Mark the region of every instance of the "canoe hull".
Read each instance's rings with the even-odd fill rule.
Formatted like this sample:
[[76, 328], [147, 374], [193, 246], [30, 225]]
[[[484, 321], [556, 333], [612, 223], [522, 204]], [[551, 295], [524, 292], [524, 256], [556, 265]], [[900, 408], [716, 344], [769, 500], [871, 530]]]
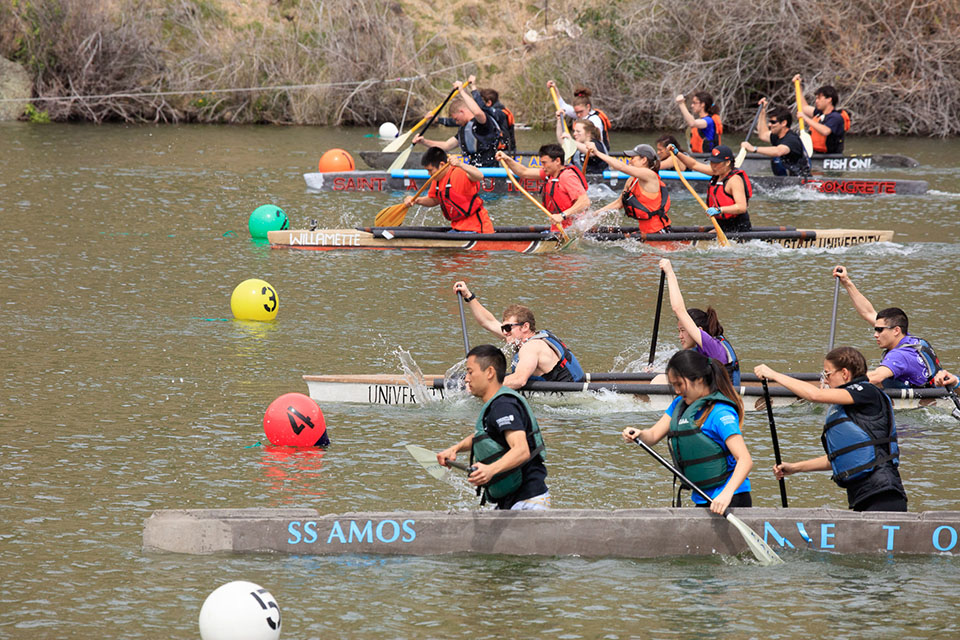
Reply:
[[[143, 544], [144, 550], [191, 554], [232, 553], [283, 553], [305, 555], [372, 554], [420, 556], [455, 554], [495, 554], [525, 556], [560, 556], [642, 558], [681, 556], [737, 555], [748, 552], [743, 538], [727, 521], [703, 509], [654, 508], [621, 510], [563, 509], [535, 512], [520, 512], [485, 510], [460, 512], [376, 512], [323, 515], [313, 509], [252, 509], [167, 510], [154, 512], [145, 522]], [[802, 550], [846, 554], [916, 554], [929, 555], [957, 553], [960, 512], [892, 513], [857, 513], [845, 510], [748, 508], [731, 510], [776, 550]]]

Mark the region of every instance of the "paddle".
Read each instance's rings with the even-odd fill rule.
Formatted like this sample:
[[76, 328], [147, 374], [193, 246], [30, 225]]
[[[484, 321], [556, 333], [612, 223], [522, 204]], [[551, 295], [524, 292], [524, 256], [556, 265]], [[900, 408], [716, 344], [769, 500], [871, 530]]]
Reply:
[[[694, 196], [697, 201], [705, 211], [709, 208], [707, 206], [685, 178], [683, 169], [672, 149], [668, 148], [671, 157], [677, 174], [690, 193]], [[724, 247], [729, 246], [729, 241], [713, 216], [708, 216], [710, 219], [717, 234], [719, 244]]]
[[652, 366], [655, 356], [662, 305], [665, 281], [665, 272], [661, 269], [657, 304], [651, 342], [648, 364], [648, 366]]
[[838, 299], [840, 283], [839, 277], [835, 277], [835, 289], [833, 301], [832, 315], [829, 339], [828, 352], [832, 351], [834, 344], [837, 313]]
[[[439, 480], [446, 481], [447, 477], [446, 468], [438, 463], [436, 453], [419, 446], [409, 444], [405, 446], [408, 451], [416, 460], [430, 475]], [[448, 464], [452, 467], [471, 474], [475, 468], [453, 460], [448, 460]]]
[[[765, 565], [779, 564], [784, 562], [767, 543], [755, 532], [739, 519], [727, 511], [723, 515], [738, 531], [760, 564]], [[662, 465], [669, 470], [683, 483], [688, 486], [704, 499], [712, 503], [712, 499], [698, 487], [691, 482], [678, 470], [638, 437], [633, 440]]]
[[[570, 137], [563, 137], [561, 143], [565, 158], [564, 160], [565, 164], [570, 162], [570, 160], [577, 151], [577, 147], [575, 141]], [[555, 87], [551, 86], [550, 91], [556, 110], [560, 111], [559, 99]], [[565, 133], [569, 136], [570, 132], [566, 121], [566, 117], [562, 115], [563, 128]]]
[[[766, 378], [761, 378], [764, 392], [764, 396], [767, 412], [776, 463], [778, 465], [782, 464], [780, 449], [772, 408], [772, 403], [769, 392], [768, 383]], [[788, 503], [784, 478], [780, 478], [779, 483], [782, 507], [787, 508]]]
[[[745, 141], [749, 142], [752, 133], [756, 127], [760, 115], [763, 110], [765, 105], [760, 105], [757, 110], [748, 131]], [[741, 148], [736, 157], [734, 164], [735, 168], [740, 168], [746, 156], [747, 152], [746, 148], [741, 146]]]
[[798, 115], [799, 135], [806, 154], [809, 158], [813, 153], [813, 146], [812, 139], [809, 132], [805, 128], [802, 107], [802, 94], [800, 80], [798, 79], [794, 81], [795, 86]]
[[946, 392], [953, 402], [956, 408], [952, 411], [952, 415], [955, 419], [960, 420], [960, 400], [956, 393], [957, 386], [951, 388], [946, 388]]
[[[501, 159], [500, 163], [506, 172], [507, 176], [516, 188], [526, 197], [548, 216], [548, 218], [552, 215], [541, 203], [524, 189], [516, 179], [513, 173], [510, 169], [505, 160]], [[561, 225], [558, 225], [560, 235], [565, 243], [570, 242], [569, 238]], [[553, 223], [552, 217], [550, 222]]]
[[[444, 100], [432, 113], [427, 121], [419, 131], [415, 126], [402, 138], [403, 142], [396, 148], [400, 148], [416, 135], [423, 135], [452, 97], [459, 89], [454, 87]], [[392, 171], [402, 169], [410, 155], [415, 145], [411, 143], [401, 152], [387, 170]], [[466, 88], [469, 84], [469, 80], [461, 86]]]
[[[410, 207], [405, 201], [401, 203], [384, 208], [376, 215], [373, 226], [384, 227], [400, 226], [402, 223]], [[411, 200], [416, 200], [427, 187], [436, 179], [446, 172], [449, 164], [443, 163], [434, 174], [427, 179], [415, 193]]]
[[463, 296], [456, 292], [456, 295], [458, 300], [464, 345], [465, 353], [465, 358], [468, 356], [470, 349], [468, 334], [463, 305]]

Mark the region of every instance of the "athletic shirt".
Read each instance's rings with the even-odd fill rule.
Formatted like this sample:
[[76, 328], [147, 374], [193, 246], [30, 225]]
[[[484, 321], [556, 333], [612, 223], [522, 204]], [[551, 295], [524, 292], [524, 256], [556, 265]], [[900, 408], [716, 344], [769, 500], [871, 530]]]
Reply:
[[[543, 204], [549, 212], [559, 214], [571, 207], [582, 194], [586, 193], [587, 187], [585, 179], [578, 169], [571, 165], [566, 165], [555, 178], [548, 178], [544, 170], [539, 169], [539, 179], [545, 181], [542, 191], [543, 197]], [[563, 226], [568, 228], [573, 222], [573, 218], [563, 220]]]
[[[721, 402], [713, 404], [709, 415], [701, 427], [701, 431], [725, 450], [728, 451], [727, 462], [729, 470], [735, 468], [737, 461], [727, 448], [726, 441], [731, 435], [742, 435], [739, 425], [739, 418], [735, 408]], [[664, 414], [671, 416], [679, 403], [683, 401], [682, 396], [676, 396]], [[733, 492], [736, 494], [750, 492], [751, 488], [749, 477]], [[706, 491], [707, 495], [714, 499], [727, 485], [722, 485]], [[706, 504], [705, 500], [695, 492], [690, 496], [695, 504]], [[695, 415], [698, 420], [702, 416], [703, 410]]]
[[896, 346], [885, 354], [881, 361], [881, 365], [890, 369], [893, 374], [894, 379], [913, 387], [924, 387], [927, 382], [925, 362], [917, 350], [906, 346], [912, 344], [918, 344], [921, 340], [907, 333]]
[[811, 133], [814, 143], [814, 148], [815, 152], [834, 154], [842, 154], [844, 149], [845, 129], [845, 122], [841, 113], [837, 110], [832, 111], [830, 114], [824, 115], [818, 110], [814, 110], [814, 117], [822, 124], [829, 128], [832, 132], [825, 139], [825, 149], [816, 149], [818, 136], [814, 136], [812, 131]]
[[[529, 432], [530, 424], [526, 411], [517, 399], [508, 395], [501, 395], [493, 400], [484, 418], [484, 429], [488, 435], [505, 449], [509, 449], [506, 439], [506, 431], [521, 430], [526, 432], [528, 446], [532, 452], [535, 447]], [[542, 455], [538, 455], [520, 466], [523, 479], [521, 485], [517, 491], [504, 497], [497, 505], [498, 509], [509, 509], [517, 502], [547, 493], [546, 477], [547, 472]]]
[[771, 159], [771, 167], [774, 173], [777, 174], [776, 162], [779, 158], [786, 170], [788, 175], [804, 175], [809, 173], [809, 163], [805, 155], [803, 144], [798, 134], [790, 130], [781, 138], [771, 133], [770, 136], [770, 145], [775, 147], [782, 144], [788, 147], [789, 151], [786, 155]]

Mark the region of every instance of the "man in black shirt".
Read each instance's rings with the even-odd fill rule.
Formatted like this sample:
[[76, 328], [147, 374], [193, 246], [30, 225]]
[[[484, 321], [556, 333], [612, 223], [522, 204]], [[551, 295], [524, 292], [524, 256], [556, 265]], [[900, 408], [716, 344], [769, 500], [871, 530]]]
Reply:
[[748, 151], [771, 157], [771, 168], [774, 175], [810, 176], [810, 165], [799, 136], [790, 129], [793, 117], [790, 111], [782, 106], [774, 109], [769, 116], [769, 120], [765, 113], [767, 101], [765, 97], [759, 102], [763, 108], [757, 125], [758, 137], [763, 141], [769, 143], [769, 146], [757, 146], [745, 141], [740, 144]]

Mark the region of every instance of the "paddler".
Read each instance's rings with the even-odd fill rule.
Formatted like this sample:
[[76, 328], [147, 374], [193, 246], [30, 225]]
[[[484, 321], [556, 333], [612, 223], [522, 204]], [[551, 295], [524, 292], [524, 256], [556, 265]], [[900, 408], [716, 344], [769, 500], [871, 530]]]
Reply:
[[[666, 437], [673, 461], [678, 470], [712, 498], [709, 508], [720, 515], [730, 507], [752, 507], [749, 475], [753, 462], [741, 432], [744, 412], [742, 399], [734, 388], [726, 371], [717, 361], [693, 350], [681, 350], [673, 355], [667, 365], [667, 377], [677, 396], [660, 419], [650, 428], [642, 430], [630, 426], [621, 432], [628, 442], [638, 438], [651, 447]], [[691, 497], [697, 507], [707, 507], [708, 503], [694, 492]], [[680, 493], [678, 489], [675, 506], [680, 506]]]
[[866, 373], [868, 380], [875, 385], [885, 388], [918, 388], [940, 386], [957, 386], [958, 378], [941, 367], [939, 359], [928, 341], [908, 333], [909, 322], [906, 314], [901, 308], [891, 307], [877, 312], [872, 304], [855, 286], [850, 278], [847, 268], [838, 264], [833, 270], [833, 276], [837, 278], [848, 294], [854, 307], [863, 320], [872, 326], [876, 343], [883, 351], [880, 365]]
[[685, 124], [690, 130], [690, 150], [695, 153], [708, 153], [715, 147], [721, 144], [721, 137], [723, 129], [718, 107], [714, 104], [714, 100], [711, 94], [705, 91], [698, 91], [692, 95], [689, 111], [686, 105], [686, 100], [683, 94], [677, 95], [675, 100], [682, 114]]
[[501, 351], [492, 345], [479, 345], [469, 351], [466, 364], [466, 384], [471, 393], [485, 402], [476, 423], [475, 433], [437, 454], [438, 463], [445, 466], [461, 452], [471, 451], [470, 462], [473, 469], [467, 479], [483, 493], [482, 504], [488, 501], [495, 503], [500, 510], [544, 510], [550, 508], [550, 495], [545, 481], [547, 473], [544, 461], [544, 443], [535, 417], [527, 401], [515, 391], [504, 385], [506, 361]]
[[637, 220], [640, 231], [644, 233], [662, 233], [669, 232], [671, 223], [668, 214], [670, 207], [670, 200], [666, 185], [659, 176], [659, 159], [655, 150], [648, 144], [638, 144], [633, 149], [622, 152], [631, 159], [627, 164], [599, 150], [591, 141], [585, 145], [577, 143], [582, 152], [589, 149], [591, 153], [606, 163], [612, 170], [621, 172], [630, 176], [618, 198], [601, 208], [596, 210], [595, 213], [622, 208], [627, 216]]
[[595, 144], [598, 151], [608, 154], [608, 149], [603, 145], [599, 131], [591, 121], [584, 119], [576, 119], [571, 126], [571, 134], [566, 133], [563, 126], [563, 120], [564, 116], [562, 111], [556, 111], [557, 123], [556, 132], [557, 142], [562, 145], [565, 138], [570, 137], [578, 144], [578, 151], [572, 156], [572, 163], [584, 173], [602, 173], [608, 165], [593, 153], [587, 160], [587, 166], [584, 168], [585, 151], [579, 145], [591, 143]]
[[728, 233], [749, 231], [752, 227], [748, 211], [748, 202], [752, 194], [752, 186], [746, 173], [734, 166], [735, 158], [730, 148], [725, 145], [718, 146], [711, 150], [708, 163], [699, 162], [693, 157], [681, 152], [674, 146], [669, 147], [675, 155], [679, 163], [687, 170], [694, 170], [711, 176], [707, 194], [707, 214], [714, 217], [723, 231]]
[[821, 440], [826, 455], [798, 462], [775, 465], [773, 470], [777, 479], [800, 472], [817, 471], [832, 471], [834, 482], [846, 489], [849, 508], [855, 511], [907, 511], [907, 497], [898, 471], [899, 453], [893, 408], [890, 399], [868, 380], [866, 359], [853, 347], [837, 347], [825, 355], [820, 382], [829, 388], [821, 388], [777, 372], [762, 364], [755, 367], [755, 374], [781, 385], [804, 400], [832, 405], [827, 412]]
[[512, 172], [519, 177], [543, 181], [541, 192], [543, 203], [555, 225], [561, 225], [564, 229], [574, 224], [576, 215], [588, 209], [591, 203], [587, 191], [587, 184], [585, 176], [575, 165], [564, 165], [564, 152], [560, 144], [545, 144], [538, 151], [540, 167], [524, 166], [508, 155], [502, 152], [497, 152], [496, 159], [505, 161]]
[[[838, 107], [839, 95], [836, 89], [830, 85], [823, 85], [815, 91], [815, 96], [814, 106], [810, 106], [806, 101], [801, 91], [801, 107], [806, 123], [809, 127], [814, 153], [842, 154], [844, 150], [845, 134], [850, 127], [849, 115]], [[793, 83], [802, 81], [800, 73], [793, 76]]]
[[443, 215], [451, 224], [453, 230], [461, 232], [494, 233], [494, 228], [479, 192], [479, 186], [484, 180], [483, 174], [477, 167], [464, 164], [461, 158], [449, 157], [440, 147], [431, 147], [422, 156], [421, 163], [430, 176], [434, 175], [445, 161], [451, 166], [429, 187], [428, 196], [422, 196], [415, 199], [410, 196], [405, 197], [405, 203], [409, 206], [417, 205], [431, 207], [439, 205]]
[[584, 370], [568, 347], [552, 332], [545, 330], [537, 330], [533, 312], [526, 306], [515, 304], [508, 306], [504, 311], [500, 322], [482, 305], [475, 294], [471, 292], [464, 281], [456, 281], [454, 289], [468, 305], [476, 321], [484, 328], [505, 340], [513, 349], [513, 372], [506, 376], [504, 385], [513, 389], [518, 389], [526, 385], [528, 381], [539, 380], [561, 382], [582, 382], [585, 377]]
[[[574, 92], [572, 104], [566, 103], [560, 95], [558, 89], [557, 94], [559, 106], [566, 116], [572, 119], [586, 119], [593, 123], [600, 133], [599, 139], [605, 147], [610, 148], [609, 134], [611, 127], [611, 122], [607, 115], [602, 111], [593, 107], [591, 98], [592, 92], [584, 87], [578, 87]], [[548, 88], [556, 88], [556, 83], [552, 79], [546, 83]]]
[[668, 150], [668, 146], [672, 145], [676, 148], [679, 148], [679, 143], [673, 135], [669, 134], [664, 134], [656, 140], [655, 145], [658, 158], [660, 162], [660, 170], [674, 169], [673, 161]]
[[757, 126], [758, 138], [770, 146], [757, 146], [745, 140], [740, 145], [748, 151], [771, 157], [771, 170], [775, 176], [801, 176], [805, 177], [810, 175], [810, 163], [799, 135], [790, 129], [793, 117], [790, 110], [785, 107], [773, 109], [768, 118], [766, 114], [767, 98], [760, 98], [761, 112]]
[[459, 146], [462, 154], [471, 165], [486, 167], [498, 166], [493, 156], [502, 144], [502, 133], [491, 110], [485, 106], [481, 107], [471, 93], [465, 89], [464, 85], [458, 81], [453, 84], [460, 92], [449, 102], [449, 113], [454, 122], [459, 128], [457, 134], [444, 141], [437, 141], [426, 139], [419, 135], [414, 137], [413, 144], [422, 143], [429, 147], [438, 147], [445, 151], [451, 151]]

